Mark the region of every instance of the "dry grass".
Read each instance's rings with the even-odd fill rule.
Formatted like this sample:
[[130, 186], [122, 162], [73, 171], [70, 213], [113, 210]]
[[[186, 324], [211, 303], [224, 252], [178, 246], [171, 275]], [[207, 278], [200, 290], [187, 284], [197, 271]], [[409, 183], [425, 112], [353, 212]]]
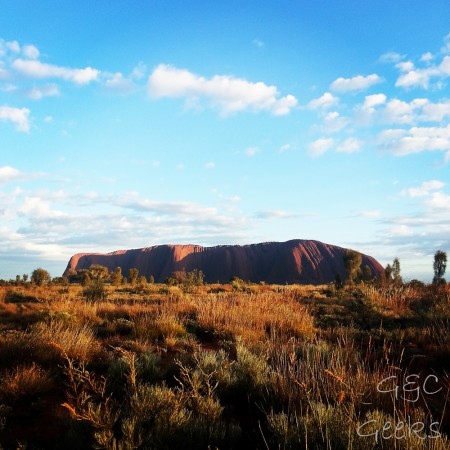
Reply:
[[82, 361], [92, 360], [100, 349], [100, 344], [96, 339], [92, 329], [88, 324], [80, 326], [74, 325], [61, 321], [52, 320], [48, 323], [40, 323], [35, 326], [31, 332], [30, 337], [33, 341], [35, 347], [49, 353], [59, 352], [72, 358]]
[[200, 327], [215, 332], [239, 337], [245, 342], [253, 344], [265, 339], [274, 330], [278, 330], [287, 340], [293, 336], [312, 336], [315, 331], [313, 319], [307, 308], [296, 301], [292, 296], [285, 294], [281, 297], [271, 292], [266, 292], [260, 295], [253, 294], [247, 295], [238, 294], [224, 295], [213, 295], [206, 299], [200, 297], [196, 297], [196, 319]]
[[[273, 286], [244, 284], [234, 291], [232, 286], [201, 286], [185, 292], [177, 286], [148, 285], [139, 289], [107, 287], [107, 298], [94, 302], [84, 299], [81, 286], [18, 289], [25, 295], [15, 295], [13, 303], [4, 302], [12, 288], [0, 288], [0, 403], [12, 405], [13, 411], [0, 418], [6, 429], [19, 417], [14, 405], [44, 396], [57, 385], [64, 400], [51, 406], [66, 415], [59, 424], [66, 439], [60, 445], [71, 450], [70, 440], [85, 448], [248, 448], [373, 449], [378, 448], [445, 449], [450, 447], [444, 433], [439, 439], [420, 441], [413, 435], [401, 441], [376, 442], [356, 435], [357, 427], [369, 419], [376, 430], [390, 420], [412, 419], [427, 422], [433, 417], [443, 424], [450, 416], [446, 390], [439, 396], [423, 397], [418, 404], [398, 401], [393, 396], [380, 393], [376, 384], [391, 375], [401, 384], [416, 370], [425, 375], [435, 369], [444, 388], [448, 383], [448, 372], [450, 307], [445, 289], [439, 294], [410, 286], [384, 287], [361, 285], [353, 292], [344, 290], [337, 293], [326, 286]], [[0, 444], [7, 448], [17, 446], [17, 440], [3, 441], [0, 435]], [[30, 442], [35, 448], [48, 448], [49, 441]], [[433, 362], [433, 367], [427, 367], [422, 361]]]
[[0, 374], [1, 383], [0, 384], [0, 401], [9, 404], [22, 400], [31, 398], [48, 391], [52, 386], [51, 381], [46, 371], [34, 363], [29, 366], [19, 366], [11, 370], [7, 370]]

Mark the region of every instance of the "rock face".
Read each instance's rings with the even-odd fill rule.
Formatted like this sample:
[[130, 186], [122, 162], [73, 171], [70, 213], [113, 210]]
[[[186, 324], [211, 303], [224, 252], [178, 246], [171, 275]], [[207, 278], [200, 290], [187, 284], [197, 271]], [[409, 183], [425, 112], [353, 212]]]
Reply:
[[[286, 242], [271, 242], [247, 245], [225, 245], [210, 247], [204, 247], [196, 245], [161, 245], [139, 249], [117, 251], [106, 254], [91, 253], [74, 255], [69, 262], [64, 275], [69, 275], [77, 270], [86, 269], [95, 264], [106, 266], [111, 272], [117, 267], [122, 267], [122, 272], [125, 276], [130, 268], [137, 268], [140, 275], [153, 276], [156, 282], [162, 282], [176, 271], [191, 271], [198, 268], [204, 273], [206, 282], [212, 283], [216, 282], [227, 283], [234, 276], [253, 282], [264, 282], [272, 284], [298, 283], [305, 284], [321, 284], [333, 281], [338, 273], [345, 279], [346, 273], [343, 258], [345, 248], [310, 240], [291, 240]], [[373, 257], [362, 255], [362, 269], [366, 264], [371, 270], [373, 276], [380, 276], [384, 269]]]

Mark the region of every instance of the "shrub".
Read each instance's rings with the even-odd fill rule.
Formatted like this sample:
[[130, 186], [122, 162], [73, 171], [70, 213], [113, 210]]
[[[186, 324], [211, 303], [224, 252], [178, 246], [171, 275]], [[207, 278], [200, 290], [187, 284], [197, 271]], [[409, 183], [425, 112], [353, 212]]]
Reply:
[[46, 371], [34, 363], [29, 366], [19, 366], [12, 370], [7, 370], [0, 375], [1, 382], [0, 385], [0, 402], [4, 402], [10, 404], [30, 397], [34, 397], [38, 395], [46, 392], [51, 388], [52, 384]]

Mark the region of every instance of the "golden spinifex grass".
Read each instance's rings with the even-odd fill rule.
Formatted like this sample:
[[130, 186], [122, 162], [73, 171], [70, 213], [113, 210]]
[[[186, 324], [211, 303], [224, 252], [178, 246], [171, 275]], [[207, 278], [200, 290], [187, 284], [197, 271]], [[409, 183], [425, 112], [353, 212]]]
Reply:
[[448, 449], [449, 415], [450, 306], [444, 289], [440, 292], [426, 287], [357, 285], [351, 290], [336, 291], [331, 287], [246, 285], [237, 286], [196, 286], [186, 292], [176, 286], [154, 285], [120, 288], [105, 286], [105, 296], [93, 302], [79, 286], [13, 287], [0, 289], [0, 445], [6, 448], [102, 448], [106, 449], [159, 448], [205, 449], [209, 448], [410, 449]]

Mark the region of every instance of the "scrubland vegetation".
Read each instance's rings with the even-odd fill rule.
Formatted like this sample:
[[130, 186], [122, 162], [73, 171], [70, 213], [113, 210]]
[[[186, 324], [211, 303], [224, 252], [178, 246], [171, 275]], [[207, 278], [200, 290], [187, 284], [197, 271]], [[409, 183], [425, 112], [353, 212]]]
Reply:
[[426, 285], [419, 282], [404, 283], [389, 276], [389, 281], [355, 281], [341, 288], [335, 284], [320, 286], [290, 286], [254, 285], [235, 278], [229, 285], [204, 285], [199, 272], [188, 277], [175, 276], [166, 284], [149, 283], [134, 273], [129, 284], [118, 274], [105, 284], [106, 274], [96, 267], [80, 283], [67, 284], [62, 278], [48, 284], [49, 278], [36, 273], [32, 284], [25, 278], [0, 288], [0, 445], [6, 449], [216, 449], [450, 449], [450, 285], [443, 282]]

